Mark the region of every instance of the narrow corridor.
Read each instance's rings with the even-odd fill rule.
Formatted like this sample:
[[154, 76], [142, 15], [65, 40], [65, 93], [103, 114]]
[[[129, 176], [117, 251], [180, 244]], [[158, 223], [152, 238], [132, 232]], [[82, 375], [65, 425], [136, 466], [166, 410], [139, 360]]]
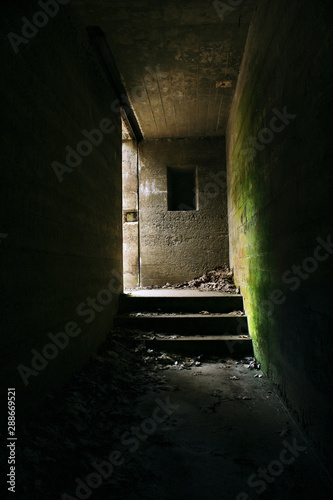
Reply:
[[[333, 310], [332, 306], [333, 256], [333, 91], [331, 69], [333, 58], [333, 0], [33, 0], [1, 1], [0, 87], [2, 117], [0, 218], [1, 346], [0, 380], [4, 424], [1, 428], [4, 494], [0, 498], [24, 500], [250, 500], [333, 499], [333, 489], [326, 476], [333, 478]], [[146, 305], [144, 293], [186, 284], [201, 291], [196, 298], [182, 288]], [[141, 296], [124, 297], [124, 291], [140, 288]], [[209, 288], [219, 292], [216, 299], [205, 295]]]
[[82, 499], [161, 500], [165, 499], [224, 500], [242, 500], [262, 498], [277, 500], [314, 499], [314, 493], [321, 500], [330, 499], [329, 486], [324, 473], [310, 448], [253, 358], [236, 359], [198, 356], [191, 358], [168, 353], [155, 352], [134, 339], [138, 332], [118, 330], [85, 369], [74, 377], [57, 398], [49, 397], [49, 405], [37, 419], [25, 423], [20, 441], [19, 491], [25, 500]]

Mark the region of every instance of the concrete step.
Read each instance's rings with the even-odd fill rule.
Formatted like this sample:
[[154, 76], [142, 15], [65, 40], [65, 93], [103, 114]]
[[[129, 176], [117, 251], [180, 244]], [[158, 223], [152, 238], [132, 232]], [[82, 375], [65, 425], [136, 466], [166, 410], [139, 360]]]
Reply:
[[[230, 313], [234, 311], [243, 311], [244, 307], [242, 295], [222, 293], [217, 291], [182, 290], [174, 289], [162, 289], [144, 290], [140, 289], [123, 294], [120, 298], [119, 314], [115, 319], [115, 326], [141, 331], [139, 337], [141, 341], [154, 350], [176, 352], [191, 356], [203, 354], [210, 355], [241, 357], [246, 355], [253, 356], [252, 340], [248, 334], [247, 317]], [[202, 311], [207, 311], [209, 314], [198, 314]], [[147, 335], [143, 332], [154, 332]]]
[[119, 315], [115, 317], [115, 327], [123, 327], [145, 331], [154, 331], [160, 333], [178, 333], [186, 335], [206, 333], [206, 335], [213, 334], [221, 335], [226, 334], [242, 335], [248, 333], [247, 316], [239, 316], [227, 314], [210, 314], [206, 315], [198, 314], [178, 314], [176, 313], [172, 315], [168, 314], [162, 314], [158, 315], [148, 314], [141, 315], [129, 314]]
[[244, 338], [239, 336], [225, 335], [207, 336], [209, 335], [197, 336], [190, 335], [192, 336], [181, 336], [165, 338], [144, 339], [142, 340], [146, 346], [159, 352], [161, 351], [165, 351], [193, 356], [202, 354], [207, 355], [211, 355], [235, 357], [253, 356], [253, 352], [252, 341], [250, 337]]
[[119, 309], [120, 314], [124, 313], [144, 311], [158, 311], [159, 309], [164, 312], [189, 312], [198, 313], [203, 310], [211, 312], [227, 313], [234, 311], [243, 310], [243, 297], [238, 294], [226, 294], [215, 292], [210, 292], [206, 293], [193, 291], [194, 292], [173, 291], [177, 293], [171, 294], [169, 290], [169, 294], [164, 291], [164, 295], [135, 295], [123, 294], [120, 296]]

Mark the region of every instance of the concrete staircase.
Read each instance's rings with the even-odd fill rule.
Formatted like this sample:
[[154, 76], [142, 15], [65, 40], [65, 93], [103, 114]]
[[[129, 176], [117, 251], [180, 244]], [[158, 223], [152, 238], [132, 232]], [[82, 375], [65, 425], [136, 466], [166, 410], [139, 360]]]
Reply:
[[157, 290], [140, 290], [127, 294], [123, 294], [120, 298], [119, 312], [115, 319], [115, 326], [142, 331], [142, 338], [148, 347], [158, 350], [167, 350], [191, 355], [202, 354], [212, 354], [238, 356], [253, 355], [252, 342], [248, 332], [247, 318], [244, 314], [243, 299], [241, 295], [219, 293], [221, 292], [201, 292], [194, 290], [178, 290], [161, 289]]

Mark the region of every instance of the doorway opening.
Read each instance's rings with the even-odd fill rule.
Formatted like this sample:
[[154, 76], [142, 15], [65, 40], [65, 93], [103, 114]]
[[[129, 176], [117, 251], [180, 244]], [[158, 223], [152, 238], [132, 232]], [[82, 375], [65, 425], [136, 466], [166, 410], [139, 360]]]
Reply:
[[124, 291], [140, 287], [140, 232], [139, 209], [139, 187], [138, 164], [138, 145], [132, 130], [126, 120], [122, 118], [122, 205], [123, 245], [123, 269]]

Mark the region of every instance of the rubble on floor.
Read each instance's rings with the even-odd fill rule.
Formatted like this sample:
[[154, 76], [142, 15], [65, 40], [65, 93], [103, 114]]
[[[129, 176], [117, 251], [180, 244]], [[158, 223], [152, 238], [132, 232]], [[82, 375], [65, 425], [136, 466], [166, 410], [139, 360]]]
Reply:
[[[63, 498], [73, 498], [76, 485], [75, 479], [87, 476], [93, 471], [92, 462], [103, 462], [113, 448], [117, 448], [121, 436], [133, 425], [146, 417], [138, 408], [137, 401], [147, 392], [163, 390], [164, 384], [162, 373], [167, 369], [188, 370], [199, 367], [204, 363], [221, 363], [221, 368], [227, 369], [234, 365], [242, 364], [249, 368], [258, 368], [254, 358], [246, 358], [240, 361], [215, 357], [196, 356], [191, 358], [180, 355], [154, 351], [138, 340], [138, 333], [142, 336], [142, 332], [128, 330], [121, 333], [115, 331], [86, 367], [72, 378], [60, 395], [48, 395], [48, 403], [39, 416], [24, 424], [17, 447], [17, 453], [20, 458], [20, 472], [18, 478], [18, 489], [25, 500], [44, 500], [46, 491], [48, 500]], [[110, 498], [127, 499], [136, 482], [146, 477], [144, 457], [133, 453], [102, 487], [94, 498]]]
[[[201, 355], [190, 357], [154, 350], [145, 346], [139, 330], [116, 330], [83, 370], [76, 374], [58, 396], [49, 395], [49, 402], [22, 427], [17, 443], [18, 469], [17, 497], [26, 500], [73, 500], [79, 498], [130, 500], [166, 500], [170, 498], [217, 499], [228, 500], [237, 496], [246, 486], [247, 477], [261, 465], [275, 458], [284, 438], [294, 439], [295, 431], [283, 406], [279, 403], [255, 358], [247, 356], [240, 360], [225, 357]], [[284, 473], [281, 483], [276, 480], [277, 493], [269, 496], [275, 500], [288, 500], [307, 497], [298, 494], [300, 481], [311, 478], [311, 474], [302, 471], [305, 463], [300, 457], [296, 482], [294, 471]], [[311, 498], [318, 488], [326, 488], [323, 481], [314, 476], [315, 490], [311, 491]], [[329, 498], [320, 490], [317, 498]], [[111, 455], [117, 463], [112, 469]], [[291, 494], [286, 496], [285, 483]], [[161, 420], [161, 409], [166, 413]], [[309, 462], [308, 469], [315, 466]]]
[[156, 286], [143, 287], [143, 289], [156, 289], [160, 288], [165, 289], [194, 289], [204, 291], [214, 290], [227, 293], [240, 294], [240, 290], [235, 285], [233, 279], [233, 272], [226, 264], [213, 270], [207, 271], [201, 276], [189, 281], [183, 283], [171, 284], [168, 283], [162, 287]]
[[[146, 311], [136, 312], [132, 312], [127, 315], [130, 317], [152, 317], [169, 316], [167, 317], [174, 316], [192, 316], [195, 314], [215, 316], [219, 316], [222, 314], [218, 312], [200, 311], [199, 313], [185, 312], [179, 311], [181, 312], [163, 312], [162, 310], [158, 310], [157, 312]], [[226, 314], [233, 316], [243, 316], [245, 315], [244, 311], [233, 311]]]
[[[142, 350], [131, 337], [124, 341], [118, 333], [114, 332], [110, 338], [82, 371], [74, 376], [59, 395], [48, 395], [48, 402], [40, 415], [24, 424], [17, 446], [17, 453], [19, 457], [19, 471], [17, 488], [23, 500], [58, 499], [64, 494], [73, 495], [76, 487], [75, 478], [86, 476], [94, 471], [92, 462], [103, 462], [128, 427], [145, 417], [136, 410], [135, 400], [149, 390], [163, 386], [163, 382], [142, 362], [143, 354]], [[126, 493], [144, 472], [138, 460], [134, 464], [131, 456], [124, 464], [101, 489], [101, 497], [95, 495], [94, 498], [103, 498], [103, 494], [113, 498], [126, 498]]]

